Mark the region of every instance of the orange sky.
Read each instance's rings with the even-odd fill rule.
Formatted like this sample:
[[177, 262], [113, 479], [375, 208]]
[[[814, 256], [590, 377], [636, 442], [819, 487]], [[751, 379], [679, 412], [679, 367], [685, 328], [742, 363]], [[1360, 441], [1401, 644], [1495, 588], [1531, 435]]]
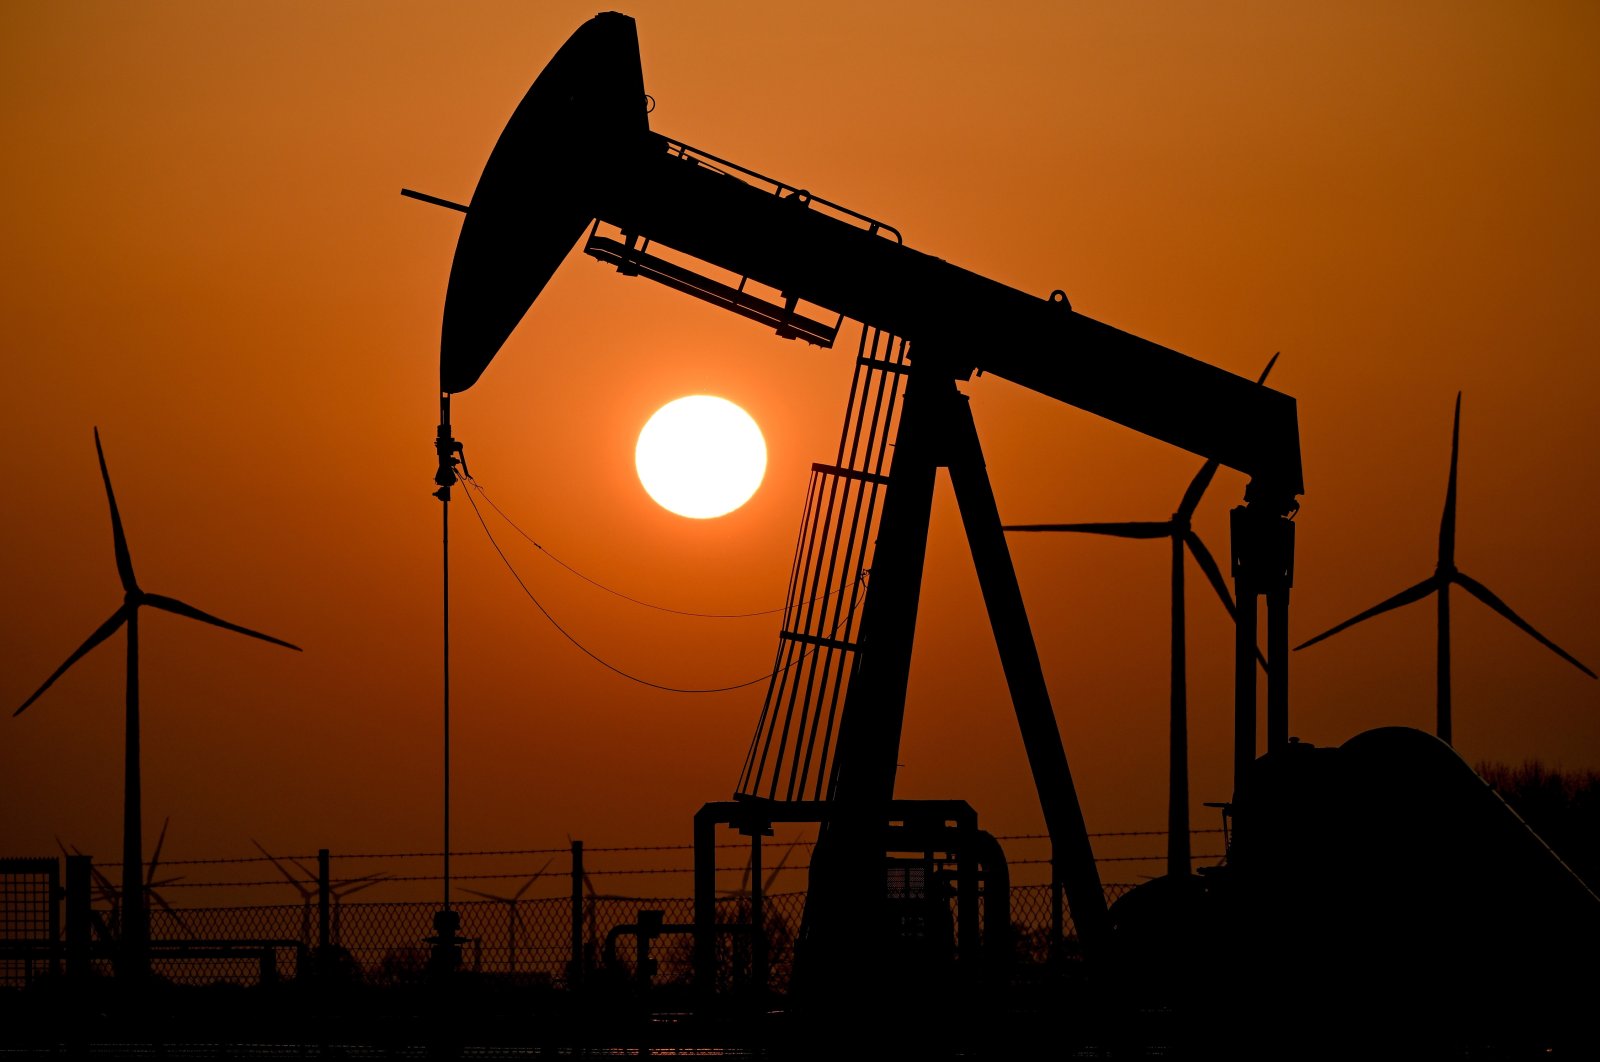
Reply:
[[[173, 856], [244, 854], [251, 836], [282, 849], [429, 849], [438, 837], [438, 504], [429, 496], [440, 314], [459, 216], [399, 197], [401, 185], [465, 201], [507, 115], [591, 5], [11, 4], [0, 10], [0, 286], [13, 475], [4, 523], [3, 704], [17, 705], [120, 601], [90, 430], [99, 424], [142, 584], [306, 646], [302, 656], [155, 614], [143, 626], [146, 842], [171, 814]], [[1297, 641], [1428, 575], [1433, 563], [1455, 392], [1464, 389], [1459, 563], [1561, 645], [1600, 666], [1600, 567], [1592, 550], [1600, 480], [1600, 330], [1592, 313], [1600, 232], [1600, 14], [1591, 4], [1011, 4], [995, 15], [967, 5], [635, 3], [654, 128], [895, 224], [915, 247], [1040, 295], [1060, 286], [1079, 311], [1251, 377], [1281, 348], [1273, 385], [1299, 398], [1306, 474], [1292, 627]], [[810, 461], [832, 459], [854, 345], [822, 352], [574, 255], [454, 418], [475, 475], [552, 552], [627, 592], [681, 608], [739, 612], [781, 604]], [[455, 506], [456, 840], [465, 848], [687, 840], [693, 810], [732, 791], [763, 689], [700, 698], [662, 694], [617, 680], [561, 641], [510, 584], [463, 504]], [[1091, 830], [1156, 829], [1164, 822], [1167, 570], [1159, 544], [1026, 536], [1013, 548]], [[940, 484], [898, 793], [970, 799], [996, 833], [1042, 827], [948, 486]], [[1170, 513], [1199, 460], [991, 377], [966, 384], [1006, 520], [1160, 519]], [[120, 833], [122, 641], [118, 635], [19, 719], [0, 722], [0, 855], [52, 852], [57, 833], [112, 861]], [[1463, 756], [1600, 767], [1600, 687], [1458, 593], [1454, 725]], [[1294, 657], [1292, 732], [1322, 744], [1390, 722], [1432, 727], [1433, 612], [1420, 604]], [[748, 408], [768, 434], [769, 478], [748, 507], [719, 521], [684, 521], [651, 504], [631, 471], [637, 429], [667, 399], [716, 392]], [[669, 683], [717, 686], [767, 669], [776, 631], [770, 621], [697, 622], [639, 612], [517, 549], [521, 569], [564, 625], [617, 664]], [[1213, 824], [1198, 802], [1228, 797], [1231, 670], [1225, 619], [1191, 570], [1191, 699], [1196, 825]], [[1198, 528], [1220, 558], [1243, 477], [1224, 471], [1199, 512]]]

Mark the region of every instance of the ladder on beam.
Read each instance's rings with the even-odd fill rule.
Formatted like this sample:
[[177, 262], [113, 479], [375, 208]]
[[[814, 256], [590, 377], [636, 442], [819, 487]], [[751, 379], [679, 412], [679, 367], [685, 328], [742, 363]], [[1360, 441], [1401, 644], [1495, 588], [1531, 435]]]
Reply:
[[792, 568], [774, 670], [736, 791], [741, 796], [787, 801], [824, 799], [830, 789], [839, 711], [855, 663], [861, 613], [881, 509], [881, 495], [888, 482], [889, 443], [894, 434], [905, 386], [908, 342], [864, 324], [836, 462], [813, 464]]

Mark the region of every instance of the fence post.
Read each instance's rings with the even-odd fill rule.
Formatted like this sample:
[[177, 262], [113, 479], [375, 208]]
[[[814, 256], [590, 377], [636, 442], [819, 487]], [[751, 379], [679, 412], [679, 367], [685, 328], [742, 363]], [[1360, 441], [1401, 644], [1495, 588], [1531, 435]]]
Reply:
[[61, 879], [60, 864], [51, 857], [48, 877], [49, 881], [48, 930], [49, 943], [48, 960], [48, 975], [53, 978], [60, 975], [62, 966], [62, 919], [61, 908], [65, 894]]
[[582, 983], [584, 971], [583, 936], [583, 897], [584, 891], [583, 842], [574, 840], [571, 844], [571, 967], [568, 984], [576, 986]]
[[751, 833], [750, 879], [749, 899], [752, 937], [751, 944], [752, 976], [758, 993], [764, 995], [768, 987], [767, 940], [763, 900], [762, 831], [759, 826]]
[[696, 814], [693, 821], [694, 869], [694, 984], [698, 994], [708, 998], [714, 993], [717, 970], [716, 927], [715, 858], [716, 827], [719, 810], [718, 805], [706, 804]]
[[91, 901], [91, 857], [82, 855], [68, 855], [66, 861], [65, 898], [66, 903], [65, 924], [67, 955], [67, 972], [70, 978], [81, 979], [88, 975], [90, 967]]
[[319, 951], [324, 962], [329, 960], [331, 887], [330, 876], [330, 852], [326, 847], [318, 850], [318, 894], [319, 916]]
[[1061, 953], [1064, 942], [1063, 891], [1062, 877], [1055, 851], [1052, 845], [1051, 864], [1050, 907], [1050, 939], [1048, 954], [1052, 959]]

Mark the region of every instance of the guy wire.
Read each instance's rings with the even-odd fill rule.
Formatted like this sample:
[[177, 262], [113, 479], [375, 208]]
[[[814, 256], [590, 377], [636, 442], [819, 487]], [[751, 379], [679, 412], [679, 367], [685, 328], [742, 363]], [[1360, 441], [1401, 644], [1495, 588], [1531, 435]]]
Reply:
[[[518, 534], [551, 560], [575, 576], [608, 593], [640, 606], [667, 613], [695, 618], [720, 619], [737, 619], [752, 618], [784, 612], [789, 606], [742, 613], [711, 613], [677, 609], [641, 600], [598, 581], [558, 557], [524, 530], [504, 512], [475, 479], [463, 474], [462, 479]], [[854, 582], [854, 578], [832, 588], [812, 600], [822, 600], [841, 591]]]
[[[493, 548], [524, 593], [552, 626], [574, 646], [597, 663], [620, 676], [638, 684], [666, 692], [688, 694], [702, 694], [728, 692], [771, 680], [775, 674], [786, 670], [816, 651], [815, 647], [783, 667], [742, 682], [724, 686], [705, 688], [681, 688], [654, 682], [629, 673], [606, 660], [580, 642], [558, 622], [532, 592], [515, 568], [491, 532], [470, 491], [465, 495]], [[867, 575], [864, 571], [858, 578], [864, 580]]]

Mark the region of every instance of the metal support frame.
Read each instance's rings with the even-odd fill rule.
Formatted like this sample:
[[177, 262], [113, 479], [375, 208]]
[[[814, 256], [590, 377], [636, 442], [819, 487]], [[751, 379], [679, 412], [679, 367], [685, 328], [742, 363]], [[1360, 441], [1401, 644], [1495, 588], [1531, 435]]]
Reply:
[[577, 987], [583, 983], [585, 973], [583, 904], [584, 900], [584, 878], [583, 841], [571, 841], [571, 862], [570, 961], [568, 981], [570, 986]]
[[331, 881], [331, 864], [329, 848], [320, 848], [317, 855], [318, 937], [318, 957], [321, 963], [326, 964], [331, 963], [331, 898], [332, 894]]
[[126, 983], [139, 984], [150, 974], [149, 942], [149, 917], [144, 885], [144, 865], [142, 855], [142, 802], [140, 780], [140, 720], [139, 711], [138, 608], [127, 608], [127, 637], [124, 792], [120, 935], [116, 972]]
[[1259, 600], [1264, 595], [1267, 601], [1268, 661], [1267, 746], [1269, 753], [1285, 747], [1289, 740], [1288, 691], [1289, 650], [1288, 645], [1290, 591], [1293, 581], [1294, 523], [1286, 514], [1294, 512], [1293, 498], [1263, 498], [1247, 488], [1246, 503], [1230, 512], [1232, 563], [1236, 599], [1234, 781], [1235, 797], [1240, 792], [1246, 774], [1256, 757], [1257, 690], [1256, 663]]
[[[869, 829], [860, 831], [876, 857], [861, 877], [876, 882], [876, 901], [882, 902], [882, 861], [885, 851], [943, 849], [955, 853], [958, 869], [957, 916], [958, 953], [969, 970], [976, 970], [980, 929], [978, 880], [984, 880], [983, 937], [990, 953], [1004, 952], [1010, 930], [1008, 870], [1003, 851], [993, 837], [978, 829], [976, 811], [964, 800], [891, 800], [879, 807]], [[752, 931], [761, 938], [758, 920], [751, 926], [716, 923], [716, 828], [723, 824], [758, 837], [775, 823], [818, 823], [825, 832], [845, 821], [860, 827], [860, 819], [833, 801], [771, 801], [748, 799], [704, 804], [694, 818], [694, 951], [695, 983], [704, 994], [714, 992], [716, 980], [716, 941], [719, 933]], [[877, 907], [869, 898], [865, 905], [869, 912]], [[818, 889], [818, 879], [813, 875], [812, 890]], [[807, 919], [813, 915], [808, 901]]]
[[[937, 468], [948, 468], [1035, 785], [1052, 842], [1052, 857], [1086, 953], [1094, 954], [1106, 937], [1108, 921], [1103, 889], [993, 493], [968, 401], [939, 359], [913, 357], [873, 564], [873, 579], [864, 608], [860, 656], [847, 693], [830, 795], [847, 811], [839, 821], [840, 831], [825, 830], [816, 861], [845, 863], [871, 852], [849, 824], [852, 818], [867, 823], [892, 798]], [[821, 915], [848, 925], [867, 898], [869, 882], [841, 866], [838, 909]], [[834, 902], [827, 886], [820, 898]]]

